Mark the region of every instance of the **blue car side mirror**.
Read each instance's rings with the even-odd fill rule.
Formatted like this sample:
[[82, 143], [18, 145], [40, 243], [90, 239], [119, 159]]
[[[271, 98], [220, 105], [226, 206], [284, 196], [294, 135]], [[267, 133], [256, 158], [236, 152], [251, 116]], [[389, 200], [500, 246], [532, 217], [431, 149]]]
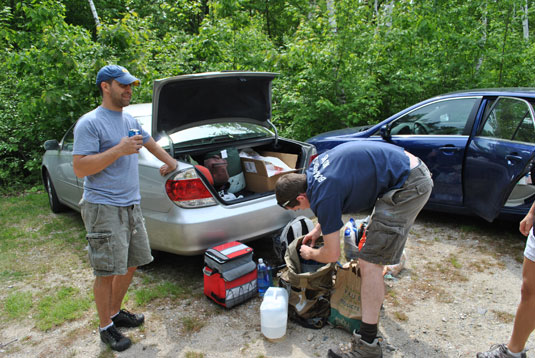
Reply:
[[383, 139], [387, 141], [390, 141], [391, 139], [390, 127], [387, 125], [382, 125], [380, 129], [380, 134]]

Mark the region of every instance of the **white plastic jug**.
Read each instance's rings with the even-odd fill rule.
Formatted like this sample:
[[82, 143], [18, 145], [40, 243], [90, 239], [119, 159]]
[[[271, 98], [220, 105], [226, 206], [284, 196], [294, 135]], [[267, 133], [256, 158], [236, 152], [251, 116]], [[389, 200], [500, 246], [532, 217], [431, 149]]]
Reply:
[[288, 293], [285, 288], [277, 287], [269, 287], [264, 295], [264, 297], [260, 307], [261, 315], [261, 331], [264, 336], [269, 339], [278, 339], [283, 337], [286, 332], [288, 312]]

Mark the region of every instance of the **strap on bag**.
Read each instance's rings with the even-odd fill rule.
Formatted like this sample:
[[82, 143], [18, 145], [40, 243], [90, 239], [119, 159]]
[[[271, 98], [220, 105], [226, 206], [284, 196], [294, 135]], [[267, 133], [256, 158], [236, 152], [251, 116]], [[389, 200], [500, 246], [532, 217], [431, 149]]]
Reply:
[[214, 292], [211, 292], [210, 294], [213, 299], [222, 304], [226, 303], [225, 302], [225, 299], [223, 298], [218, 297]]

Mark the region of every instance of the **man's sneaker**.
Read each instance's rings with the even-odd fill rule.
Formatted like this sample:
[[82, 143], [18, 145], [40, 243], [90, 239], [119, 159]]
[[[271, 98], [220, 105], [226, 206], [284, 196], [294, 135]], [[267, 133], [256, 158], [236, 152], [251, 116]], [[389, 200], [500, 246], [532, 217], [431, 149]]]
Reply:
[[328, 357], [331, 358], [383, 358], [381, 345], [382, 341], [382, 338], [378, 337], [371, 344], [362, 340], [360, 334], [353, 333], [353, 340], [351, 350], [346, 352], [342, 352], [342, 350], [338, 349], [328, 351]]
[[[507, 348], [505, 344], [498, 344], [500, 345], [496, 345], [492, 346], [490, 350], [486, 352], [482, 353], [477, 353], [477, 358], [514, 358], [514, 356], [510, 354], [509, 353]], [[525, 352], [522, 352], [520, 356], [521, 358], [525, 358], [527, 357]]]
[[144, 314], [134, 314], [126, 310], [121, 309], [116, 316], [111, 319], [116, 327], [128, 327], [128, 328], [140, 326], [144, 321]]
[[123, 351], [130, 347], [132, 343], [130, 339], [121, 334], [116, 328], [114, 324], [105, 330], [100, 331], [100, 337], [102, 341], [109, 346], [112, 350], [119, 351]]

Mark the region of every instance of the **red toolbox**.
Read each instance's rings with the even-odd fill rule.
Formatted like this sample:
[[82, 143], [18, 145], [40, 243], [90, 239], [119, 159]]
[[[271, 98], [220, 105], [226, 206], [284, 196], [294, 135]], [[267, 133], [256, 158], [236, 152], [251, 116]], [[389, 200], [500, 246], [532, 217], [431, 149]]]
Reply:
[[205, 265], [203, 270], [204, 276], [204, 294], [215, 302], [227, 308], [235, 306], [257, 295], [257, 274], [256, 265], [253, 259], [253, 250], [245, 244], [235, 241], [209, 248], [205, 253]]

